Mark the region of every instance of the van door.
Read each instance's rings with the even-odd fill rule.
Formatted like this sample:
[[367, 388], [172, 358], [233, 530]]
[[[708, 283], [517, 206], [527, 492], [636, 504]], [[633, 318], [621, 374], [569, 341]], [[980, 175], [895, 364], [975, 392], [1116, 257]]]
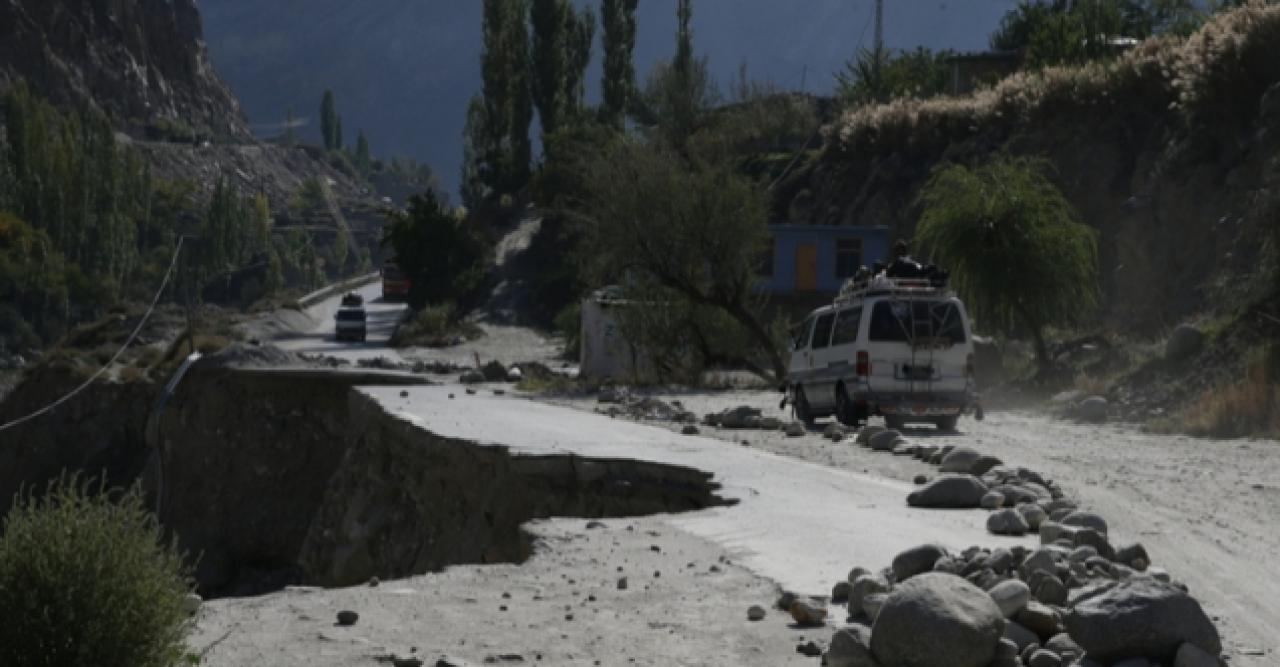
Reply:
[[794, 330], [791, 345], [791, 352], [788, 369], [789, 378], [793, 383], [804, 379], [811, 367], [812, 355], [810, 344], [814, 323], [816, 319], [816, 315], [810, 315], [801, 325]]
[[962, 305], [955, 299], [884, 299], [874, 305], [868, 330], [868, 350], [872, 361], [871, 389], [876, 392], [916, 393], [929, 392], [962, 392], [966, 389], [968, 355], [970, 348], [967, 321]]
[[806, 396], [811, 407], [817, 409], [825, 409], [834, 405], [832, 389], [835, 383], [828, 365], [832, 358], [831, 346], [832, 334], [837, 314], [835, 311], [829, 311], [819, 316], [815, 324], [811, 345], [812, 353], [810, 379], [805, 382]]
[[836, 317], [829, 346], [821, 351], [815, 351], [815, 365], [820, 371], [820, 379], [816, 384], [815, 393], [820, 391], [823, 395], [823, 400], [834, 404], [836, 387], [841, 379], [848, 379], [854, 377], [858, 337], [863, 309], [859, 307], [841, 309]]

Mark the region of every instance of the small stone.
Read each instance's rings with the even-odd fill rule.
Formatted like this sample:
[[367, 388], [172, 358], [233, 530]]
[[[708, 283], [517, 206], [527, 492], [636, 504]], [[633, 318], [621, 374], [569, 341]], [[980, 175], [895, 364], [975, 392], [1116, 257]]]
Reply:
[[847, 581], [837, 582], [833, 587], [831, 597], [832, 602], [837, 603], [843, 603], [847, 602], [852, 591], [852, 584]]
[[1002, 507], [1005, 501], [1003, 494], [995, 491], [990, 491], [981, 498], [980, 505], [983, 509], [992, 510], [998, 509]]
[[1031, 591], [1027, 584], [1018, 580], [1008, 580], [997, 585], [988, 592], [1006, 618], [1011, 618], [1027, 606], [1031, 599]]
[[202, 604], [203, 600], [197, 593], [189, 593], [184, 597], [182, 606], [184, 613], [188, 616], [193, 616], [197, 614]]
[[867, 618], [873, 622], [877, 619], [884, 604], [888, 597], [888, 593], [873, 593], [863, 597], [861, 607], [864, 614]]
[[1007, 508], [996, 511], [989, 515], [987, 522], [987, 530], [994, 534], [1020, 536], [1025, 534], [1029, 528], [1021, 513], [1011, 508]]
[[824, 624], [827, 616], [827, 608], [801, 600], [795, 600], [791, 605], [789, 610], [796, 623], [803, 626], [816, 626]]
[[692, 436], [699, 435], [700, 431], [698, 427], [692, 424], [687, 424], [682, 428], [681, 433], [687, 436]]
[[914, 485], [922, 485], [927, 484], [929, 480], [928, 476], [921, 474], [917, 474], [913, 479]]
[[805, 436], [807, 434], [807, 430], [802, 422], [791, 422], [786, 426], [785, 433], [788, 437], [796, 438]]
[[1042, 648], [1032, 653], [1030, 660], [1026, 662], [1028, 667], [1061, 667], [1062, 663], [1061, 658], [1057, 654]]
[[797, 653], [810, 657], [818, 657], [822, 655], [823, 651], [822, 647], [812, 640], [799, 644], [796, 648]]
[[874, 657], [870, 650], [871, 630], [868, 626], [854, 624], [840, 629], [832, 637], [828, 651], [824, 658], [825, 667], [879, 667], [879, 663]]
[[947, 554], [946, 548], [936, 544], [925, 544], [904, 551], [896, 555], [892, 563], [892, 567], [895, 581], [900, 583], [916, 575], [932, 571], [936, 562]]
[[766, 610], [761, 605], [752, 605], [747, 611], [747, 616], [748, 620], [753, 622], [763, 620], [766, 615]]
[[1058, 614], [1053, 608], [1036, 601], [1029, 601], [1027, 605], [1016, 614], [1015, 620], [1041, 638], [1048, 639], [1061, 632], [1061, 620]]
[[1066, 604], [1069, 593], [1068, 588], [1064, 585], [1062, 581], [1055, 576], [1046, 576], [1035, 589], [1035, 598], [1046, 605], [1062, 606]]
[[882, 430], [870, 436], [868, 443], [873, 451], [877, 451], [888, 452], [892, 451], [895, 445], [902, 441], [902, 434], [896, 430]]
[[359, 618], [359, 616], [357, 612], [346, 610], [338, 612], [336, 616], [338, 626], [351, 626], [356, 624]]
[[1048, 519], [1048, 514], [1040, 505], [1032, 503], [1025, 503], [1016, 507], [1021, 514], [1031, 531], [1038, 531], [1043, 522]]
[[380, 579], [376, 576], [372, 576], [368, 582], [368, 587], [376, 587], [380, 585]]
[[618, 579], [616, 583], [616, 588], [619, 590], [628, 590], [628, 578], [624, 576]]

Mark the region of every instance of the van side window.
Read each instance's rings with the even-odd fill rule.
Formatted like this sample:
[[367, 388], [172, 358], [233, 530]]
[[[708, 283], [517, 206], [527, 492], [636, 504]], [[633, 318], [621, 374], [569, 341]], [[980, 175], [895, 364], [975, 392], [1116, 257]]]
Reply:
[[814, 331], [813, 341], [812, 345], [813, 349], [822, 349], [829, 346], [836, 314], [834, 312], [822, 315], [818, 319]]
[[792, 343], [792, 350], [801, 350], [807, 348], [813, 328], [814, 318], [810, 317], [803, 322], [794, 332]]
[[861, 307], [847, 309], [840, 312], [836, 322], [831, 345], [836, 346], [853, 343], [857, 341], [861, 320], [861, 316], [863, 311]]

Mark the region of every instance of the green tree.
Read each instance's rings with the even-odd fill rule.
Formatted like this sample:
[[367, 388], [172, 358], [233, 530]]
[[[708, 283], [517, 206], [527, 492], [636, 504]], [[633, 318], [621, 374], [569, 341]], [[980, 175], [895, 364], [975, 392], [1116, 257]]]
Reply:
[[358, 133], [356, 147], [354, 156], [355, 166], [361, 175], [367, 177], [372, 167], [372, 160], [369, 142], [362, 129]]
[[950, 51], [935, 52], [922, 47], [895, 55], [886, 48], [863, 50], [845, 65], [845, 69], [837, 74], [837, 95], [847, 103], [857, 105], [883, 103], [896, 98], [927, 98], [946, 93], [950, 79], [950, 69], [946, 60], [954, 54]]
[[409, 301], [414, 308], [466, 301], [482, 283], [488, 245], [476, 227], [449, 211], [433, 192], [429, 191], [411, 198], [405, 211], [388, 212], [389, 226], [385, 228], [382, 245], [393, 250], [397, 263], [412, 282]]
[[471, 211], [479, 211], [489, 199], [490, 190], [487, 184], [492, 181], [485, 174], [486, 164], [482, 158], [490, 151], [487, 144], [491, 136], [487, 126], [486, 109], [483, 100], [478, 96], [473, 96], [469, 104], [463, 134], [463, 154], [460, 193], [464, 206]]
[[680, 0], [677, 9], [678, 21], [676, 54], [671, 61], [658, 63], [648, 74], [645, 87], [643, 108], [637, 109], [639, 120], [658, 129], [661, 136], [673, 145], [683, 149], [689, 139], [703, 124], [710, 108], [717, 104], [719, 97], [706, 60], [694, 56], [691, 0]]
[[959, 165], [946, 166], [935, 172], [921, 194], [922, 213], [915, 241], [931, 254], [932, 259], [951, 269], [954, 284], [985, 328], [1010, 334], [1022, 333], [1033, 337], [1040, 369], [1045, 372], [1052, 366], [1044, 331], [1049, 326], [1070, 324], [1089, 313], [1097, 302], [1097, 233], [1079, 221], [1073, 208], [1049, 177], [1050, 165], [1041, 159], [1001, 156], [975, 168]]
[[574, 23], [574, 10], [569, 0], [531, 0], [530, 13], [532, 29], [533, 98], [537, 109], [544, 137], [557, 133], [570, 104], [567, 97], [570, 63], [570, 41]]
[[[685, 305], [707, 310], [737, 328], [724, 334], [724, 341], [738, 337], [750, 341], [750, 352], [731, 359], [775, 380], [787, 372], [775, 334], [765, 323], [758, 287], [757, 264], [767, 238], [765, 194], [757, 184], [737, 173], [732, 165], [689, 164], [674, 149], [628, 137], [618, 137], [590, 152], [580, 152], [572, 166], [575, 188], [563, 199], [566, 215], [577, 222], [582, 236], [580, 258], [590, 285], [617, 283], [655, 286]], [[728, 363], [729, 351], [717, 345], [719, 332], [704, 331], [710, 349]]]
[[333, 150], [337, 148], [337, 141], [338, 119], [334, 94], [331, 90], [326, 89], [323, 94], [320, 110], [320, 115], [322, 143], [326, 150]]
[[333, 150], [343, 150], [345, 146], [342, 118], [341, 115], [337, 116], [334, 134], [334, 143]]
[[482, 161], [487, 165], [482, 172], [488, 180], [489, 187], [498, 195], [518, 194], [529, 182], [532, 151], [528, 132], [533, 116], [533, 108], [527, 25], [527, 0], [483, 0], [483, 36], [484, 46], [481, 58], [482, 90], [489, 135]]
[[603, 95], [602, 113], [606, 122], [618, 129], [624, 128], [624, 121], [636, 92], [634, 57], [637, 24], [635, 14], [639, 0], [603, 0], [602, 13], [604, 59], [602, 83]]
[[1118, 52], [1110, 40], [1119, 37], [1143, 39], [1159, 31], [1173, 29], [1184, 30], [1191, 12], [1197, 11], [1190, 0], [1021, 0], [1017, 6], [1006, 15], [990, 38], [991, 48], [1004, 51], [1024, 51], [1028, 65], [1035, 67], [1080, 63], [1112, 56]]
[[568, 61], [569, 65], [565, 85], [569, 111], [575, 118], [579, 117], [585, 104], [585, 91], [586, 71], [589, 66], [596, 28], [596, 17], [591, 7], [585, 7], [575, 14], [570, 11], [569, 20]]

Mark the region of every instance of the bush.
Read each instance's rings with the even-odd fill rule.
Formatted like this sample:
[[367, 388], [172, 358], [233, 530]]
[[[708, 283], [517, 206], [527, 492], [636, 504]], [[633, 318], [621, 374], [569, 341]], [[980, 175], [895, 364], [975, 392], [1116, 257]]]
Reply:
[[189, 572], [175, 548], [163, 541], [155, 518], [145, 509], [139, 489], [116, 493], [72, 476], [51, 483], [42, 498], [33, 493], [20, 497], [4, 523], [0, 546], [0, 608], [5, 610], [5, 620], [0, 625], [0, 664], [10, 667], [33, 665], [93, 665], [97, 667], [156, 667], [173, 665], [183, 658], [189, 622], [183, 603], [192, 586]]
[[483, 330], [473, 323], [458, 321], [455, 305], [446, 303], [426, 306], [417, 311], [397, 328], [389, 343], [394, 347], [420, 346], [438, 348], [451, 346], [459, 339], [474, 340], [483, 336]]
[[1251, 435], [1280, 433], [1280, 387], [1276, 386], [1277, 373], [1280, 357], [1275, 347], [1250, 362], [1244, 379], [1237, 383], [1211, 389], [1203, 393], [1182, 415], [1183, 430], [1197, 436], [1231, 438]]

